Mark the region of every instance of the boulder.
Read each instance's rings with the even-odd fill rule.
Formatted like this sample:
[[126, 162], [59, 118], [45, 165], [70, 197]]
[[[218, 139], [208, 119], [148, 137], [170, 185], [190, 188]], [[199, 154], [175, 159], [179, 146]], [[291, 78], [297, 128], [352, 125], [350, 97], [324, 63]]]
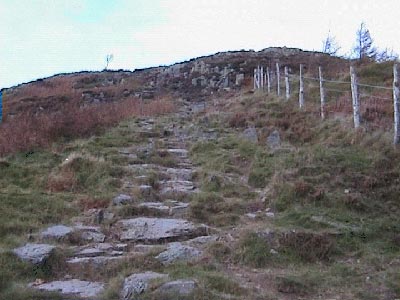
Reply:
[[40, 264], [44, 262], [51, 254], [56, 247], [52, 245], [44, 244], [37, 244], [29, 243], [21, 247], [14, 249], [13, 252], [15, 254], [21, 259], [25, 261], [27, 261], [34, 264]]
[[137, 296], [141, 294], [147, 290], [151, 281], [156, 280], [167, 279], [168, 275], [149, 271], [148, 272], [133, 274], [128, 277], [124, 279], [123, 287], [121, 293], [121, 300], [130, 300], [137, 299]]
[[257, 143], [258, 141], [258, 137], [256, 128], [252, 127], [245, 129], [243, 133], [242, 132], [242, 137], [246, 140], [253, 143]]
[[195, 248], [190, 246], [184, 245], [181, 243], [171, 243], [166, 250], [155, 257], [158, 260], [163, 264], [166, 265], [171, 264], [177, 261], [189, 261], [195, 259], [196, 259], [201, 256], [202, 252], [199, 250]]
[[272, 148], [276, 148], [280, 146], [281, 142], [279, 131], [275, 130], [267, 137], [266, 143], [268, 147]]
[[99, 282], [95, 282], [83, 281], [76, 279], [70, 279], [72, 280], [60, 281], [55, 281], [42, 284], [38, 285], [31, 285], [36, 289], [51, 292], [59, 292], [64, 295], [73, 296], [77, 296], [85, 299], [89, 298], [92, 299], [99, 296], [104, 290], [104, 284]]

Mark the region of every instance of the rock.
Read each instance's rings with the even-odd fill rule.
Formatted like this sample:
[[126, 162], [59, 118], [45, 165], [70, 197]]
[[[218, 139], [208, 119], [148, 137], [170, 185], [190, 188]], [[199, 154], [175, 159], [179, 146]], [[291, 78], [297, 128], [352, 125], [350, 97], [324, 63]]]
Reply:
[[74, 229], [71, 227], [66, 226], [62, 225], [56, 225], [48, 228], [40, 233], [40, 237], [44, 239], [51, 239], [60, 240], [66, 238], [69, 234], [73, 232]]
[[170, 181], [161, 181], [160, 184], [161, 185], [160, 190], [160, 196], [163, 196], [168, 198], [170, 197], [172, 198], [179, 195], [185, 196], [191, 193], [195, 190], [195, 186], [194, 186], [192, 181], [168, 180]]
[[168, 214], [170, 210], [170, 208], [162, 203], [163, 202], [144, 202], [139, 205], [139, 207], [146, 208], [151, 211], [157, 212], [163, 214]]
[[132, 300], [137, 299], [137, 296], [141, 294], [147, 290], [151, 281], [159, 279], [157, 280], [167, 279], [169, 275], [157, 273], [149, 271], [148, 272], [133, 274], [128, 277], [124, 279], [123, 287], [121, 293], [121, 300]]
[[188, 150], [184, 149], [169, 149], [166, 151], [171, 154], [181, 158], [187, 158], [188, 154]]
[[150, 245], [138, 244], [133, 247], [133, 251], [136, 252], [147, 254], [158, 251], [159, 252], [165, 250], [165, 247], [160, 245]]
[[94, 226], [85, 226], [79, 225], [74, 227], [75, 230], [80, 232], [80, 238], [83, 240], [91, 242], [99, 243], [103, 243], [105, 240], [105, 235], [101, 232], [100, 227]]
[[166, 250], [155, 257], [158, 260], [163, 264], [166, 265], [173, 263], [177, 261], [187, 261], [195, 259], [201, 256], [202, 252], [199, 250], [195, 248], [190, 246], [184, 245], [181, 243], [171, 243], [170, 245], [169, 243], [167, 250]]
[[120, 241], [145, 241], [154, 242], [166, 240], [174, 240], [185, 239], [198, 236], [205, 235], [206, 229], [205, 225], [197, 226], [189, 221], [182, 219], [151, 218], [142, 217], [137, 218], [121, 220], [117, 222], [117, 227], [121, 228]]
[[156, 291], [157, 294], [167, 295], [182, 296], [187, 296], [191, 294], [195, 289], [197, 285], [195, 281], [191, 280], [175, 280], [177, 281], [173, 281], [165, 283], [159, 287]]
[[40, 264], [44, 262], [51, 254], [52, 252], [56, 247], [52, 245], [44, 244], [37, 244], [29, 243], [21, 247], [14, 249], [13, 252], [15, 254], [21, 259], [25, 261], [27, 261], [34, 264]]
[[274, 130], [267, 138], [266, 144], [271, 148], [276, 148], [280, 146], [281, 142], [280, 135], [278, 131], [276, 130]]
[[217, 241], [219, 237], [216, 235], [212, 235], [208, 236], [201, 236], [187, 241], [186, 243], [190, 245], [197, 246], [203, 246], [210, 243], [215, 242]]
[[188, 169], [180, 168], [181, 169], [175, 168], [168, 168], [166, 171], [166, 173], [170, 178], [171, 179], [189, 181], [191, 181], [193, 177], [193, 173], [192, 169]]
[[256, 129], [254, 127], [250, 127], [250, 128], [245, 129], [243, 133], [242, 132], [242, 137], [246, 140], [253, 143], [257, 143], [258, 141], [258, 137]]
[[256, 219], [257, 215], [258, 214], [252, 213], [246, 213], [245, 216], [250, 219]]
[[118, 260], [124, 259], [125, 258], [120, 255], [118, 256], [105, 256], [85, 257], [76, 257], [68, 260], [67, 263], [71, 266], [69, 267], [74, 267], [73, 265], [78, 266], [76, 267], [81, 267], [85, 264], [89, 264], [93, 267], [102, 267], [108, 263], [108, 262]]
[[98, 297], [100, 293], [104, 292], [104, 284], [99, 282], [95, 282], [83, 281], [76, 279], [70, 279], [72, 280], [60, 281], [55, 281], [38, 285], [31, 285], [36, 289], [52, 292], [59, 292], [64, 295], [73, 296], [77, 296], [83, 298], [89, 298]]
[[119, 195], [113, 198], [112, 203], [115, 205], [122, 205], [132, 203], [133, 201], [132, 197], [128, 195], [124, 194], [119, 194]]

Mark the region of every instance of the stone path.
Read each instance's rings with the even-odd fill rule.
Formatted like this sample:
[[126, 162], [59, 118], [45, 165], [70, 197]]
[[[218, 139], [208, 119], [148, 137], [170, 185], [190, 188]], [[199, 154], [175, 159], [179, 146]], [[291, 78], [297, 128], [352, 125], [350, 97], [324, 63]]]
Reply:
[[[59, 225], [51, 226], [35, 236], [37, 243], [30, 243], [13, 251], [21, 258], [34, 264], [40, 264], [47, 260], [57, 248], [69, 248], [66, 260], [66, 271], [63, 278], [48, 282], [39, 281], [31, 284], [32, 288], [47, 291], [55, 291], [81, 299], [98, 299], [108, 284], [102, 273], [107, 266], [146, 255], [157, 249], [154, 258], [162, 264], [167, 265], [177, 261], [184, 261], [198, 259], [202, 256], [204, 245], [217, 239], [215, 235], [209, 236], [211, 229], [202, 224], [196, 224], [186, 219], [191, 195], [198, 192], [198, 188], [193, 180], [195, 170], [189, 158], [186, 142], [189, 137], [170, 123], [163, 132], [167, 135], [160, 137], [155, 130], [155, 123], [154, 119], [144, 118], [139, 123], [140, 130], [139, 135], [147, 140], [147, 146], [133, 146], [119, 150], [120, 155], [127, 156], [134, 161], [139, 157], [146, 157], [155, 153], [169, 161], [168, 165], [163, 159], [160, 163], [133, 163], [126, 167], [135, 175], [128, 177], [119, 195], [115, 195], [107, 209], [94, 209], [90, 211], [91, 218], [84, 216], [78, 218], [74, 226]], [[132, 274], [125, 279], [120, 295], [120, 299], [132, 299], [147, 289], [149, 283], [156, 278], [159, 282], [158, 292], [165, 293], [171, 292], [188, 296], [198, 284], [190, 278], [176, 281], [168, 279], [168, 275], [150, 272]], [[140, 215], [121, 218], [117, 210], [131, 208], [138, 211]], [[163, 146], [157, 148], [155, 144]]]

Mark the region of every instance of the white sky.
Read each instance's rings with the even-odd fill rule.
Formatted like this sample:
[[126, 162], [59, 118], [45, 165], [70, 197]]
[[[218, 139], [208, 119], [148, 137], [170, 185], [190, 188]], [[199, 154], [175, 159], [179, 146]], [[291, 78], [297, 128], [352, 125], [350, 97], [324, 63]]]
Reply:
[[63, 72], [72, 72], [84, 70], [100, 70], [104, 68], [106, 54], [110, 53], [114, 54], [114, 59], [110, 65], [111, 69], [132, 69], [168, 64], [221, 51], [247, 49], [258, 50], [273, 46], [297, 47], [307, 50], [321, 50], [322, 42], [330, 30], [342, 48], [341, 54], [348, 54], [355, 41], [355, 33], [361, 22], [365, 21], [376, 46], [380, 48], [392, 47], [395, 52], [400, 53], [400, 0], [338, 0], [334, 1], [324, 0], [164, 0], [0, 0], [0, 88], [6, 87]]

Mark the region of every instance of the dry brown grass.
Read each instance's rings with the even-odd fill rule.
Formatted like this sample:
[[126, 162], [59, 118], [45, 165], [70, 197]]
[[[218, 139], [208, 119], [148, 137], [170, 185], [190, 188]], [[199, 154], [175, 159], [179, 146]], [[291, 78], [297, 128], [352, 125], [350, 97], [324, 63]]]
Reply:
[[47, 147], [57, 140], [88, 136], [94, 134], [107, 127], [115, 125], [122, 120], [133, 116], [148, 115], [156, 115], [171, 112], [175, 109], [171, 101], [165, 100], [156, 100], [146, 103], [141, 103], [140, 100], [133, 98], [128, 98], [125, 100], [112, 103], [107, 103], [82, 107], [77, 104], [73, 103], [64, 104], [60, 110], [54, 113], [48, 114], [35, 114], [31, 112], [24, 113], [6, 121], [0, 127], [0, 156], [21, 151], [30, 151], [38, 147]]

